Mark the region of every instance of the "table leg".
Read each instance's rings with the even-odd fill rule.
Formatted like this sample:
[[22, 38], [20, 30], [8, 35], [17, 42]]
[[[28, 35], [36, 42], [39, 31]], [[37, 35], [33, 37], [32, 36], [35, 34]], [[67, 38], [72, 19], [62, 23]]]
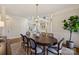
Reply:
[[44, 46], [44, 55], [47, 55], [47, 46]]
[[44, 56], [45, 54], [45, 45], [44, 47]]
[[45, 46], [45, 55], [47, 55], [48, 54], [47, 49], [49, 47]]

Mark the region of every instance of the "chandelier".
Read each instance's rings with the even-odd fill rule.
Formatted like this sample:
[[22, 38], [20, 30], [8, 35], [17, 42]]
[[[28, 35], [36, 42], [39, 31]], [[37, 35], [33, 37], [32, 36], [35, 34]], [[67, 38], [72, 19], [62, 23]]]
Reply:
[[[32, 24], [34, 25], [31, 26], [32, 28], [32, 32], [36, 33], [41, 31], [42, 33], [42, 31], [47, 32], [48, 21], [45, 16], [43, 17], [39, 17], [38, 12], [39, 4], [35, 4], [35, 9], [36, 7], [35, 12], [35, 17], [33, 19], [33, 23]], [[32, 27], [32, 26], [33, 26], [34, 27]]]
[[36, 4], [36, 11], [35, 18], [35, 22], [38, 22], [39, 17], [38, 14], [38, 8], [39, 4]]

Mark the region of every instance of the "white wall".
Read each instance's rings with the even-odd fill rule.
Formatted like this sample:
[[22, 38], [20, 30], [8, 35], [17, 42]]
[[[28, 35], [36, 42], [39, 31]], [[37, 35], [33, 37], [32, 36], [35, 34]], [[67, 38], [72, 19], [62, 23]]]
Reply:
[[11, 16], [11, 18], [8, 18], [6, 21], [5, 31], [4, 35], [6, 35], [8, 39], [9, 38], [14, 38], [20, 36], [21, 32], [23, 34], [25, 34], [25, 31], [26, 33], [28, 26], [27, 28], [28, 22], [28, 20], [26, 18], [18, 17]]
[[[65, 10], [60, 11], [57, 13], [53, 13], [51, 14], [52, 18], [52, 22], [51, 20], [52, 24], [52, 26], [49, 25], [48, 30], [48, 32], [52, 32], [57, 39], [59, 40], [63, 37], [66, 39], [64, 40], [69, 40], [69, 31], [63, 29], [63, 23], [62, 22], [63, 20], [68, 18], [69, 16], [74, 15], [78, 15], [79, 17], [79, 9], [72, 9], [70, 10], [66, 9], [68, 10], [63, 11]], [[8, 38], [12, 38], [17, 37], [21, 34], [20, 33], [26, 34], [24, 33], [29, 30], [26, 29], [28, 29], [27, 24], [28, 26], [28, 20], [26, 18], [20, 17], [15, 16], [17, 17], [13, 16], [10, 16], [12, 17], [10, 19], [6, 20], [6, 24], [5, 33], [3, 34], [7, 35]], [[79, 47], [79, 32], [75, 33], [73, 33], [73, 35], [72, 39], [75, 43], [75, 45]], [[29, 22], [31, 22], [30, 20]], [[52, 28], [52, 29], [51, 30], [51, 28]]]
[[[19, 37], [21, 33], [22, 34], [25, 34], [28, 30], [29, 32], [29, 26], [34, 23], [34, 21], [30, 19], [25, 18], [16, 16], [9, 16], [8, 20], [7, 18], [6, 20], [6, 24], [4, 30], [3, 35], [6, 35], [8, 39], [13, 38]], [[39, 30], [42, 31], [42, 29]], [[42, 20], [42, 19], [41, 18], [41, 20]]]
[[[54, 33], [54, 36], [59, 40], [63, 37], [66, 39], [64, 40], [69, 40], [69, 31], [68, 30], [64, 30], [63, 27], [63, 22], [61, 22], [65, 19], [69, 19], [67, 18], [74, 15], [78, 15], [79, 17], [79, 9], [72, 9], [70, 10], [61, 11], [58, 13], [53, 13], [52, 16], [53, 17], [52, 20], [52, 25], [53, 23], [52, 28], [52, 33]], [[78, 46], [79, 48], [79, 32], [75, 32], [75, 34], [73, 31], [72, 41], [74, 41], [76, 46]]]
[[[7, 36], [8, 39], [13, 38], [20, 37], [20, 34], [25, 34], [28, 30], [29, 32], [29, 26], [33, 24], [34, 24], [34, 20], [21, 17], [17, 16], [9, 16], [6, 20], [6, 26], [5, 24], [3, 35]], [[38, 27], [40, 31], [46, 31], [41, 29], [40, 30], [40, 26]], [[39, 18], [39, 20], [44, 20], [41, 18]]]

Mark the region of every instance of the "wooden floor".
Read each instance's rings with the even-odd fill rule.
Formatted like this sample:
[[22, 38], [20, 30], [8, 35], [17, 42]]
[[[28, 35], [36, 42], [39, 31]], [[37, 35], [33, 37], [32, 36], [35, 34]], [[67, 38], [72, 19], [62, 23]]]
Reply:
[[[12, 44], [18, 43], [22, 41], [21, 38], [16, 38], [12, 39], [7, 39], [7, 54], [10, 55], [12, 54], [11, 47]], [[18, 47], [17, 46], [17, 48], [18, 48]]]
[[75, 54], [79, 55], [79, 48], [75, 48], [75, 49], [77, 53]]
[[[21, 38], [15, 38], [13, 39], [7, 39], [7, 55], [12, 55], [11, 45], [14, 44], [18, 44], [19, 46], [19, 42], [22, 42]], [[22, 48], [16, 47], [21, 50], [19, 51], [22, 52], [22, 55], [25, 55], [26, 53], [24, 49]], [[79, 55], [79, 48], [75, 48], [74, 50], [76, 51], [75, 55]], [[16, 49], [15, 48], [15, 50], [16, 50]]]

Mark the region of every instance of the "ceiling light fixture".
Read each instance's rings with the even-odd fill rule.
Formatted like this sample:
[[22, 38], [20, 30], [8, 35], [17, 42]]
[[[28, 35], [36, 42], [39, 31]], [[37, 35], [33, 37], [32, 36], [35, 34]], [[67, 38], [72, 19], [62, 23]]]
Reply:
[[39, 4], [36, 4], [36, 16], [35, 14], [36, 18], [35, 16], [35, 22], [38, 22], [39, 17], [38, 14], [38, 8]]

